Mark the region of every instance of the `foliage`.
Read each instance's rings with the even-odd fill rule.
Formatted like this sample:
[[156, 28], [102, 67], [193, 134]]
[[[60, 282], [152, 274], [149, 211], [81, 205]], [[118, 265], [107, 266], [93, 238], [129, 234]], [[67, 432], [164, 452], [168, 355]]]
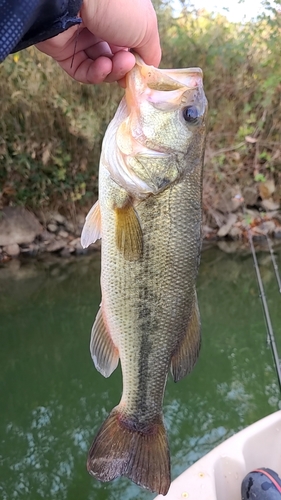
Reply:
[[210, 13], [205, 10], [193, 10], [182, 0], [183, 8], [180, 16], [172, 21], [167, 29], [166, 10], [161, 12], [160, 27], [163, 43], [163, 63], [171, 67], [190, 66], [200, 66], [204, 71], [204, 84], [209, 103], [209, 132], [206, 149], [205, 186], [205, 202], [213, 204], [215, 197], [225, 190], [227, 186], [239, 184], [242, 191], [245, 186], [273, 177], [279, 191], [277, 195], [280, 201], [281, 161], [281, 74], [280, 69], [281, 29], [280, 0], [274, 4], [267, 3], [267, 10], [254, 21], [246, 23], [231, 23], [223, 15]]
[[52, 60], [35, 49], [31, 48], [7, 58], [0, 69], [1, 76], [1, 99], [2, 119], [0, 125], [0, 194], [2, 191], [2, 203], [10, 203], [22, 204], [34, 209], [52, 207], [73, 211], [76, 204], [90, 204], [97, 195], [97, 177], [100, 146], [105, 129], [115, 110], [116, 105], [122, 93], [118, 87], [81, 85], [71, 80]]
[[[208, 205], [229, 185], [247, 186], [272, 177], [280, 192], [281, 168], [281, 75], [280, 71], [281, 29], [280, 0], [274, 3], [266, 2], [267, 11], [256, 20], [243, 24], [230, 22], [222, 15], [210, 13], [205, 10], [196, 11], [182, 1], [182, 13], [176, 18], [169, 1], [155, 0], [163, 51], [162, 67], [200, 66], [204, 71], [204, 84], [209, 103], [209, 134], [206, 148], [205, 195]], [[1, 96], [2, 120], [0, 126], [0, 191], [3, 203], [20, 203], [35, 208], [54, 207], [67, 210], [83, 205], [89, 205], [97, 191], [97, 171], [101, 141], [106, 127], [113, 115], [123, 91], [113, 85], [87, 86], [75, 83], [59, 69], [54, 62], [33, 48], [8, 58], [1, 67]]]

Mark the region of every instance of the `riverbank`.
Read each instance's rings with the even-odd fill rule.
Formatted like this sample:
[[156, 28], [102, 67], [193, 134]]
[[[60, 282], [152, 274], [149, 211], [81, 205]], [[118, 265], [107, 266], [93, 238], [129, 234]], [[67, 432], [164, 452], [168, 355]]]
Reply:
[[[58, 212], [35, 214], [21, 207], [4, 207], [0, 213], [0, 262], [5, 262], [22, 256], [35, 257], [46, 254], [53, 254], [65, 258], [87, 254], [100, 250], [100, 240], [86, 249], [82, 248], [80, 240], [81, 233], [85, 218], [84, 213], [77, 214], [70, 219]], [[224, 242], [233, 242], [232, 251], [247, 242], [249, 228], [255, 241], [261, 242], [266, 236], [281, 241], [281, 214], [280, 210], [261, 212], [254, 208], [248, 208], [242, 209], [241, 205], [235, 212], [225, 213], [212, 211], [214, 220], [210, 220], [209, 212], [204, 214], [202, 230], [204, 242], [219, 242], [221, 248], [230, 249], [229, 245], [224, 246]]]
[[100, 248], [99, 242], [89, 247], [89, 249], [83, 249], [80, 241], [80, 237], [85, 218], [83, 214], [77, 215], [70, 220], [58, 212], [35, 214], [21, 207], [4, 207], [0, 213], [0, 262], [6, 261], [21, 256], [26, 256], [35, 257], [41, 254], [56, 254], [62, 257], [68, 257], [71, 255], [79, 255], [89, 253]]

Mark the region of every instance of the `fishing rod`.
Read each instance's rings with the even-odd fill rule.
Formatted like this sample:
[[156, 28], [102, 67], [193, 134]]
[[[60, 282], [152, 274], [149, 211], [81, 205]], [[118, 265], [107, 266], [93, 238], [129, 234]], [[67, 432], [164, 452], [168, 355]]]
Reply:
[[272, 264], [274, 269], [276, 279], [279, 290], [279, 293], [281, 293], [281, 280], [277, 262], [276, 261], [276, 260], [272, 246], [272, 244], [270, 239], [267, 234], [266, 236], [267, 242], [271, 257]]
[[[268, 341], [271, 347], [275, 365], [276, 369], [279, 386], [281, 392], [281, 372], [280, 361], [277, 349], [276, 344], [274, 333], [269, 312], [265, 293], [260, 272], [255, 250], [252, 237], [250, 230], [248, 230], [248, 238], [249, 242], [254, 263], [254, 266], [258, 283], [263, 309], [268, 336]], [[278, 272], [279, 280], [280, 278], [279, 274]]]

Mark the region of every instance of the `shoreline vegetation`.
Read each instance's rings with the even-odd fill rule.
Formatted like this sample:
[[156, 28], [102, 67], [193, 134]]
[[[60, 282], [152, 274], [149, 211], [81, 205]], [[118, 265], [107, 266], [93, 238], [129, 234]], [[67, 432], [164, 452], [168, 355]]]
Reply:
[[[181, 14], [176, 17], [167, 1], [153, 1], [157, 11], [163, 52], [161, 67], [185, 67], [200, 66], [204, 72], [204, 85], [209, 104], [208, 136], [206, 146], [203, 191], [203, 233], [205, 239], [227, 238], [237, 240], [244, 239], [246, 227], [252, 227], [256, 237], [266, 234], [281, 238], [281, 75], [280, 71], [281, 27], [280, 0], [268, 6], [264, 13], [254, 21], [243, 23], [232, 23], [222, 15], [187, 8], [183, 0]], [[43, 230], [28, 243], [12, 243], [19, 246], [13, 253], [27, 249], [24, 245], [35, 245], [29, 254], [35, 254], [55, 242], [65, 239], [69, 248], [69, 242], [79, 238], [83, 219], [97, 197], [98, 168], [101, 142], [106, 129], [124, 92], [116, 85], [87, 86], [72, 81], [52, 60], [35, 49], [31, 48], [8, 57], [0, 67], [1, 88], [0, 99], [2, 114], [0, 126], [0, 229], [7, 209], [23, 207], [38, 218]], [[8, 255], [0, 241], [0, 259]], [[70, 253], [80, 252], [78, 243]], [[53, 252], [63, 252], [62, 248]]]

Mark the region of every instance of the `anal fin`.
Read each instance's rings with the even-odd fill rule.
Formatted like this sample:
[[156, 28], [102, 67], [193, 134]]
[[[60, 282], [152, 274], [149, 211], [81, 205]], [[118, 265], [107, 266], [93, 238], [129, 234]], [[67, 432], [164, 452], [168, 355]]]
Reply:
[[119, 358], [119, 353], [117, 348], [114, 344], [110, 335], [105, 325], [102, 313], [102, 308], [100, 307], [95, 320], [94, 324], [92, 328], [90, 346], [90, 350], [93, 361], [97, 370], [105, 377], [109, 377], [116, 368], [118, 364]]
[[200, 316], [196, 292], [195, 292], [190, 319], [188, 325], [186, 333], [182, 341], [177, 350], [174, 354], [171, 361], [171, 372], [175, 382], [179, 381], [189, 373], [191, 372], [198, 358], [201, 344], [201, 331]]
[[141, 257], [142, 252], [143, 242], [142, 232], [139, 220], [135, 211], [132, 205], [129, 204], [124, 207], [120, 208], [115, 208], [116, 224], [115, 235], [116, 245], [118, 249], [123, 255], [125, 259], [130, 261], [137, 260]]
[[92, 445], [88, 455], [87, 466], [88, 472], [97, 479], [105, 482], [110, 481], [120, 476], [124, 476], [130, 479], [137, 484], [153, 492], [165, 495], [167, 494], [171, 481], [170, 472], [170, 461], [169, 450], [166, 432], [161, 416], [153, 423], [139, 429], [135, 425], [135, 419], [133, 419], [134, 425], [130, 424], [130, 417], [121, 413], [118, 406], [112, 410], [112, 411], [101, 427]]

